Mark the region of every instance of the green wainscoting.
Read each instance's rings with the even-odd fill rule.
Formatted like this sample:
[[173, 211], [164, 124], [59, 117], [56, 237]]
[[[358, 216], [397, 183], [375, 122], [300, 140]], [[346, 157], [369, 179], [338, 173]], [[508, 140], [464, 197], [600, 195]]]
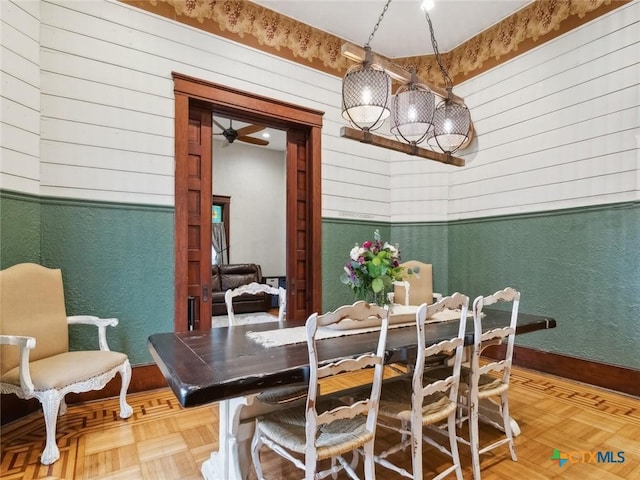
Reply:
[[[173, 208], [31, 197], [21, 195], [21, 200], [5, 192], [2, 196], [2, 268], [21, 262], [36, 262], [52, 268], [61, 268], [63, 274], [67, 315], [85, 314], [119, 319], [119, 327], [107, 329], [109, 345], [114, 350], [127, 353], [133, 365], [153, 362], [145, 343], [151, 333], [173, 330], [174, 263], [173, 250]], [[70, 344], [70, 349], [98, 348], [96, 327], [72, 326]]]
[[41, 223], [41, 211], [40, 200], [32, 196], [4, 191], [0, 191], [0, 269], [6, 268], [17, 263], [40, 263], [40, 249], [41, 237], [40, 233]]
[[403, 260], [417, 259], [434, 265], [434, 290], [447, 295], [458, 290], [472, 297], [489, 294], [506, 286], [513, 286], [522, 292], [521, 312], [551, 315], [558, 320], [558, 328], [517, 337], [517, 343], [540, 350], [568, 355], [604, 363], [640, 368], [640, 325], [638, 313], [640, 309], [640, 202], [627, 203], [530, 214], [437, 223], [392, 224], [389, 230], [380, 225], [359, 221], [323, 220], [323, 307], [328, 310], [352, 300], [349, 289], [337, 281], [351, 244], [363, 242], [375, 228], [390, 233], [391, 243], [399, 244]]
[[518, 337], [517, 342], [522, 345], [600, 362], [640, 368], [640, 239], [640, 203], [630, 203], [532, 214], [449, 222], [449, 291], [462, 291], [473, 297], [482, 294], [487, 295], [509, 284], [522, 292], [521, 311], [529, 313], [543, 313], [555, 317], [559, 323], [556, 329]]
[[[434, 290], [447, 294], [458, 290], [473, 296], [490, 293], [509, 284], [522, 291], [522, 312], [550, 314], [558, 320], [558, 328], [518, 337], [519, 344], [542, 350], [569, 355], [600, 362], [640, 368], [640, 326], [637, 313], [640, 309], [640, 202], [559, 211], [449, 222], [392, 224], [323, 218], [322, 284], [324, 312], [354, 300], [349, 289], [339, 279], [351, 247], [373, 237], [373, 231], [379, 229], [383, 239], [400, 246], [402, 260], [418, 259], [434, 265]], [[89, 314], [120, 319], [120, 327], [109, 330], [109, 341], [113, 349], [126, 352], [134, 365], [151, 362], [145, 340], [151, 333], [173, 330], [173, 208], [44, 198], [6, 192], [0, 192], [0, 239], [2, 268], [21, 262], [36, 262], [63, 269], [68, 314]], [[95, 347], [95, 331], [87, 327], [73, 327], [71, 348]]]
[[[128, 353], [132, 364], [152, 362], [146, 343], [149, 334], [174, 330], [174, 286], [174, 221], [173, 208], [42, 199], [42, 264], [50, 266], [62, 266], [68, 314], [93, 314], [98, 316], [119, 318], [119, 327], [109, 329], [109, 342], [111, 349]], [[72, 333], [70, 349], [87, 348], [95, 338], [95, 334], [90, 327], [76, 326]]]

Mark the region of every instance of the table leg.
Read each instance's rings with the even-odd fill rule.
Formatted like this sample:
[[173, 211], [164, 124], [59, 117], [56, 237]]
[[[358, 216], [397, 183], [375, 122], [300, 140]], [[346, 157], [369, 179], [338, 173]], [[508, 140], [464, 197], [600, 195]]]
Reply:
[[246, 423], [241, 425], [243, 410], [253, 404], [254, 396], [240, 397], [219, 402], [219, 451], [213, 452], [208, 460], [203, 463], [201, 473], [206, 480], [245, 480], [248, 476], [249, 469], [251, 464], [250, 455], [250, 440], [253, 432], [245, 432], [253, 423]]
[[[502, 414], [500, 410], [500, 404], [492, 399], [481, 399], [479, 405], [478, 412], [480, 421], [484, 421], [489, 423], [501, 430], [504, 431]], [[518, 423], [510, 416], [510, 423], [513, 437], [519, 436], [521, 432]]]

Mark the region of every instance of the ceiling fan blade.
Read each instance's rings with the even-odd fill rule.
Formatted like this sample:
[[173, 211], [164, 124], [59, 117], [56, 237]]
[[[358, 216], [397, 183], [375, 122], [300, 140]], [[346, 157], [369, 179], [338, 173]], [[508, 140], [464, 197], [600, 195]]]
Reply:
[[225, 127], [218, 122], [214, 119], [212, 117], [212, 122], [222, 130], [226, 130], [226, 127]]
[[238, 134], [238, 136], [244, 136], [252, 134], [260, 131], [266, 129], [266, 125], [253, 124], [255, 125], [248, 125], [237, 130]]
[[268, 145], [270, 143], [266, 140], [265, 140], [258, 138], [246, 136], [241, 136], [243, 137], [238, 137], [237, 140], [240, 141], [257, 145], [264, 146]]

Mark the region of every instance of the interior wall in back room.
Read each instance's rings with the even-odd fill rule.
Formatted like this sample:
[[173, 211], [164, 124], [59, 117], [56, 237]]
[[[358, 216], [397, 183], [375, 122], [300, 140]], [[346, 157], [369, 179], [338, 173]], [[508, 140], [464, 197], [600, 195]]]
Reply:
[[230, 237], [227, 241], [229, 252], [229, 263], [255, 263], [261, 266], [262, 276], [286, 276], [286, 152], [248, 145], [238, 141], [228, 145], [225, 141], [213, 141], [213, 155], [212, 182], [214, 195], [230, 196]]
[[550, 315], [558, 320], [557, 329], [524, 335], [517, 338], [517, 343], [539, 349], [601, 362], [640, 368], [640, 325], [637, 312], [640, 307], [640, 258], [637, 253], [640, 242], [640, 206], [637, 202], [519, 216], [510, 216], [451, 222], [449, 228], [449, 289], [467, 293], [471, 299], [478, 295], [487, 295], [507, 286], [512, 286], [522, 292], [520, 312]]
[[40, 263], [40, 203], [38, 199], [28, 195], [6, 192], [0, 192], [0, 269], [4, 269], [19, 263]]
[[[133, 365], [152, 362], [146, 343], [149, 334], [173, 330], [174, 293], [173, 208], [84, 202], [49, 198], [42, 201], [42, 265], [62, 269], [66, 301], [67, 315], [87, 314], [107, 318], [119, 318], [119, 326], [108, 329], [108, 339], [111, 350], [125, 352]], [[95, 328], [79, 326], [70, 331], [70, 346], [71, 350], [97, 348], [97, 336]]]

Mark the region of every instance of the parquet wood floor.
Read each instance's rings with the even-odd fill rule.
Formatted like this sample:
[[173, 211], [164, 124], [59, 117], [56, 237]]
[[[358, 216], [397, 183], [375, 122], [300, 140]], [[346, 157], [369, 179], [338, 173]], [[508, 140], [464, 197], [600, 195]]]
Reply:
[[[40, 465], [38, 458], [44, 444], [44, 423], [41, 413], [35, 413], [2, 427], [0, 477], [5, 480], [58, 479], [132, 480], [143, 479], [164, 480], [201, 479], [200, 465], [218, 445], [218, 411], [215, 405], [183, 409], [168, 388], [128, 396], [135, 413], [127, 420], [119, 419], [117, 398], [70, 406], [66, 415], [59, 418], [57, 439], [61, 454], [60, 460], [51, 466]], [[640, 480], [640, 400], [557, 378], [514, 368], [510, 393], [511, 412], [520, 424], [523, 433], [515, 439], [519, 462], [511, 462], [506, 446], [481, 457], [483, 480], [535, 480], [552, 479], [599, 480]], [[262, 457], [268, 479], [299, 479], [302, 474], [279, 457], [264, 449]], [[424, 463], [425, 479], [446, 465], [446, 458], [431, 448], [425, 448]], [[607, 458], [605, 452], [613, 452], [613, 460], [623, 451], [624, 462], [597, 462], [597, 456], [588, 453], [599, 451]], [[466, 446], [460, 445], [465, 479], [471, 479], [470, 457]], [[393, 480], [402, 477], [378, 466], [377, 477], [383, 480]], [[555, 448], [572, 459], [560, 467], [558, 461], [550, 459]], [[395, 439], [389, 434], [380, 430], [377, 441], [382, 447]], [[496, 434], [488, 427], [482, 427], [481, 441], [489, 441]], [[410, 466], [410, 455], [401, 453], [395, 457], [406, 467]], [[350, 381], [343, 378], [333, 388], [347, 386]], [[252, 471], [249, 480], [256, 480]]]

